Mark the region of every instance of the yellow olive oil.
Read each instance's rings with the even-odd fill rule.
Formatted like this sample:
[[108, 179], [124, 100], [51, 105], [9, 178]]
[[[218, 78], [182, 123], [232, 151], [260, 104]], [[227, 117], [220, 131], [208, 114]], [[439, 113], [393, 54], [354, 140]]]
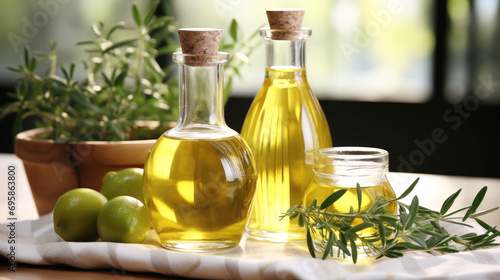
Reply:
[[255, 200], [247, 230], [247, 234], [256, 238], [278, 241], [282, 241], [305, 238], [304, 229], [299, 227], [296, 219], [292, 220], [286, 219], [279, 221], [280, 214], [292, 206], [300, 203], [305, 190], [311, 180], [313, 175], [311, 163], [306, 164], [306, 153], [316, 149], [332, 146], [330, 131], [326, 119], [318, 101], [309, 87], [304, 68], [282, 67], [266, 68], [266, 76], [262, 86], [251, 106], [244, 123], [241, 134], [250, 147], [255, 158], [257, 173], [257, 187]]
[[[334, 186], [318, 182], [314, 179], [305, 192], [302, 204], [305, 206], [316, 198], [318, 204], [322, 203], [325, 199], [333, 193], [342, 189], [347, 189], [347, 191], [342, 197], [325, 210], [328, 212], [333, 213], [349, 213], [351, 206], [354, 213], [367, 210], [374, 203], [377, 196], [384, 196], [390, 198], [396, 198], [394, 191], [390, 184], [386, 182], [379, 185], [363, 187], [361, 187], [362, 202], [359, 210], [358, 199], [356, 186], [345, 188], [347, 187], [342, 187]], [[322, 234], [328, 238], [328, 233], [317, 231], [313, 236], [314, 244], [319, 251], [323, 251], [326, 241], [324, 241], [320, 234]], [[371, 227], [357, 232], [360, 237], [366, 238], [378, 233], [376, 229]], [[391, 202], [385, 208], [388, 212], [389, 215], [395, 215], [397, 212], [397, 205], [395, 202]], [[352, 223], [352, 227], [363, 222], [363, 220], [359, 218], [355, 218]], [[359, 246], [363, 245], [357, 241], [356, 244]]]
[[238, 134], [211, 139], [198, 139], [194, 138], [186, 139], [169, 137], [167, 133], [160, 137], [152, 149], [145, 164], [144, 181], [144, 191], [145, 201], [150, 211], [153, 224], [163, 246], [170, 249], [187, 251], [200, 252], [233, 247], [238, 245], [247, 224], [255, 188], [255, 171], [249, 148]]

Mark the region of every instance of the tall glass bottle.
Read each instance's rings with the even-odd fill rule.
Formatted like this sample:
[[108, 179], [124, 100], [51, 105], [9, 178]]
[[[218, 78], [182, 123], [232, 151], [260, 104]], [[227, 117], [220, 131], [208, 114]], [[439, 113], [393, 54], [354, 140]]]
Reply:
[[305, 41], [311, 34], [311, 29], [301, 27], [304, 10], [267, 10], [270, 27], [261, 29], [260, 35], [264, 38], [266, 50], [266, 65], [264, 82], [253, 102], [246, 117], [242, 130], [242, 135], [249, 145], [255, 157], [257, 170], [257, 185], [256, 198], [247, 230], [247, 235], [260, 239], [276, 241], [282, 241], [305, 238], [304, 230], [297, 225], [297, 218], [291, 221], [287, 219], [279, 220], [279, 215], [293, 205], [300, 204], [302, 196], [312, 177], [312, 162], [306, 162], [306, 155], [316, 149], [328, 147], [332, 145], [328, 123], [317, 99], [308, 84], [305, 67]]
[[184, 53], [174, 53], [173, 58], [179, 65], [179, 117], [177, 126], [163, 134], [150, 151], [144, 169], [144, 196], [155, 229], [163, 246], [169, 249], [184, 251], [201, 252], [230, 248], [238, 245], [245, 231], [255, 191], [255, 168], [252, 154], [248, 146], [238, 133], [226, 126], [223, 114], [223, 64], [229, 57], [228, 53], [217, 52], [221, 29], [179, 29], [179, 35]]

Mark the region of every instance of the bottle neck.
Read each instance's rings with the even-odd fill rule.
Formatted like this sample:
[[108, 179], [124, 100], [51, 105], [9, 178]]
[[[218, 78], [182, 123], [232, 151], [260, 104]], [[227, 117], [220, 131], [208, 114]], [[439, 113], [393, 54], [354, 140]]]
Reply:
[[275, 30], [266, 28], [262, 28], [260, 34], [264, 38], [266, 49], [266, 68], [283, 68], [300, 69], [305, 68], [305, 47], [307, 38], [311, 35], [311, 29], [307, 28], [304, 28], [300, 30]]
[[226, 126], [223, 113], [223, 63], [217, 63], [206, 66], [193, 66], [179, 63], [179, 112], [178, 127], [205, 125], [225, 127]]
[[283, 68], [300, 69], [305, 68], [305, 45], [306, 41], [305, 39], [299, 40], [276, 40], [265, 38], [266, 54], [266, 68]]

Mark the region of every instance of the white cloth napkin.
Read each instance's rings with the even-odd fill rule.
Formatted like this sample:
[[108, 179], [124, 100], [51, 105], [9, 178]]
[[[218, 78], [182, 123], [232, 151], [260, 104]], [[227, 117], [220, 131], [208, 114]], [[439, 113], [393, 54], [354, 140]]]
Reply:
[[[500, 279], [500, 248], [483, 249], [475, 251], [435, 256], [419, 252], [407, 252], [404, 257], [398, 259], [360, 260], [357, 265], [347, 261], [313, 259], [309, 254], [304, 242], [292, 243], [279, 243], [261, 242], [244, 238], [237, 248], [223, 252], [212, 254], [203, 254], [183, 253], [166, 250], [158, 245], [152, 232], [144, 244], [126, 244], [103, 242], [65, 242], [54, 233], [51, 214], [41, 216], [38, 220], [16, 222], [16, 262], [41, 265], [53, 265], [62, 264], [85, 269], [95, 269], [112, 268], [138, 272], [152, 272], [175, 276], [209, 279], [476, 279]], [[10, 249], [8, 242], [10, 230], [5, 223], [0, 225], [0, 254], [6, 257]]]

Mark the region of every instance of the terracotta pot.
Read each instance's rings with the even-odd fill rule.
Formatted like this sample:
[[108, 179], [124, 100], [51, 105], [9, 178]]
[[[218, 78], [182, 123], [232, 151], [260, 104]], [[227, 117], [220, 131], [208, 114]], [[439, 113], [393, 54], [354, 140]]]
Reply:
[[49, 213], [60, 196], [68, 190], [79, 187], [91, 188], [100, 191], [103, 176], [110, 171], [115, 171], [130, 167], [136, 167], [143, 168], [147, 156], [150, 149], [157, 139], [118, 141], [88, 141], [64, 143], [57, 143], [52, 140], [44, 139], [51, 133], [50, 129], [38, 128], [22, 132], [17, 135], [15, 141], [15, 154], [22, 160], [39, 215]]
[[16, 136], [15, 143], [15, 153], [23, 162], [31, 189], [32, 193], [39, 215], [45, 214], [51, 211], [58, 197], [68, 190], [78, 187], [78, 174], [76, 169], [72, 166], [68, 156], [70, 148], [70, 143], [57, 143], [52, 140], [44, 140], [39, 138], [49, 135], [50, 131], [46, 129], [32, 129], [20, 133]]

